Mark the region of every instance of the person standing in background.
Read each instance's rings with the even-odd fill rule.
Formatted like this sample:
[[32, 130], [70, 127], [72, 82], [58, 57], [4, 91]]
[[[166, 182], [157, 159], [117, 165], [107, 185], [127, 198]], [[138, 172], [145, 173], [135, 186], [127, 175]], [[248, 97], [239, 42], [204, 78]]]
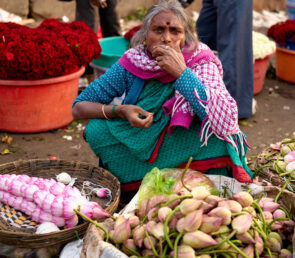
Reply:
[[252, 116], [253, 86], [253, 64], [252, 41], [252, 0], [203, 0], [203, 5], [198, 19], [196, 24], [196, 28], [199, 40], [207, 45], [212, 49], [217, 51], [223, 66], [224, 72], [223, 80], [227, 88], [231, 95], [236, 101], [238, 105], [238, 114], [239, 118], [247, 118]]
[[97, 25], [95, 21], [96, 5], [98, 8], [101, 28], [103, 37], [119, 36], [120, 28], [117, 15], [115, 8], [118, 0], [76, 0], [76, 21], [85, 21], [87, 25], [91, 28], [97, 33]]

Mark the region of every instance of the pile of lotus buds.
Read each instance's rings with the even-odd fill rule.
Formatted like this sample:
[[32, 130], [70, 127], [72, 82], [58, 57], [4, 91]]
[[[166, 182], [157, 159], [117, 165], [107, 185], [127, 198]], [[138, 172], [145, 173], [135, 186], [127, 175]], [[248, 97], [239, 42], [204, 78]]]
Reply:
[[273, 152], [264, 156], [265, 162], [263, 165], [257, 168], [258, 171], [264, 168], [268, 167], [282, 177], [288, 177], [291, 179], [295, 179], [295, 131], [292, 138], [287, 138], [274, 144], [269, 145], [273, 150]]
[[78, 211], [90, 219], [99, 219], [106, 218], [110, 216], [99, 204], [87, 200], [76, 187], [69, 186], [55, 180], [35, 177], [30, 177], [27, 175], [4, 174], [0, 176], [0, 200], [1, 202], [9, 205], [15, 209], [20, 211], [31, 217], [35, 221], [40, 223], [47, 222], [51, 222], [60, 227], [70, 228], [75, 226], [80, 222], [76, 211]]
[[128, 255], [134, 257], [183, 257], [187, 258], [204, 257], [242, 257], [246, 258], [257, 257], [292, 257], [292, 238], [295, 224], [289, 212], [278, 204], [276, 199], [261, 196], [255, 200], [248, 191], [243, 191], [236, 194], [231, 198], [225, 198], [210, 194], [207, 186], [198, 186], [191, 189], [182, 188], [179, 192], [168, 195], [157, 195], [146, 201], [142, 201], [137, 213], [128, 216], [122, 215], [115, 218], [114, 229], [108, 232], [110, 241]]

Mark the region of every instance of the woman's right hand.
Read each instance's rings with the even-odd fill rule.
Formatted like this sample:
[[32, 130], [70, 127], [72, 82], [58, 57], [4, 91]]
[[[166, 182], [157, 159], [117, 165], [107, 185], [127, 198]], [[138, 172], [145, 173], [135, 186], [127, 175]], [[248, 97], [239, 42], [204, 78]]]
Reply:
[[[116, 107], [116, 113], [117, 113], [119, 117], [126, 118], [129, 122], [131, 126], [138, 128], [149, 128], [153, 121], [153, 113], [151, 113], [145, 110], [138, 106], [134, 105], [120, 105]], [[139, 117], [139, 115], [143, 116], [143, 118]]]

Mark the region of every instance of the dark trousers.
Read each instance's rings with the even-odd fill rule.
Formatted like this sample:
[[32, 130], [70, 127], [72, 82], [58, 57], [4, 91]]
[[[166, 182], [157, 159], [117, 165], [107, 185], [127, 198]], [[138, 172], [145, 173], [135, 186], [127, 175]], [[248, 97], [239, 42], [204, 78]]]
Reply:
[[[118, 0], [107, 0], [107, 8], [98, 8], [101, 28], [103, 37], [119, 36], [119, 30], [120, 26], [119, 26], [117, 14], [115, 8]], [[76, 21], [85, 21], [87, 25], [91, 28], [97, 33], [97, 26], [95, 16], [96, 18], [97, 7], [90, 4], [90, 0], [76, 0]]]
[[238, 105], [239, 118], [246, 118], [252, 116], [253, 82], [253, 64], [252, 41], [252, 0], [203, 0], [203, 5], [196, 25], [198, 34], [200, 41], [205, 43], [212, 49], [217, 51], [223, 66], [224, 74], [224, 82], [229, 92], [236, 101]]

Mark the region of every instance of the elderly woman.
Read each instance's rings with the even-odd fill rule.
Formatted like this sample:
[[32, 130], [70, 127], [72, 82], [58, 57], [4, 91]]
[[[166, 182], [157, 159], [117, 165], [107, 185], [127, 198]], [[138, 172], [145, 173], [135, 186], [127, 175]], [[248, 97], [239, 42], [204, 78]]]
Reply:
[[[194, 158], [190, 168], [207, 173], [233, 176], [241, 182], [250, 182], [252, 175], [245, 162], [245, 157], [247, 149], [243, 133], [239, 130], [237, 115], [237, 105], [226, 89], [222, 79], [222, 67], [220, 62], [206, 45], [198, 42], [190, 21], [179, 3], [173, 0], [167, 0], [153, 6], [145, 15], [142, 27], [134, 36], [131, 43], [132, 47], [103, 75], [92, 83], [78, 96], [73, 105], [73, 115], [75, 119], [91, 119], [85, 129], [85, 138], [96, 155], [100, 158], [102, 165], [116, 176], [125, 187], [130, 190], [136, 188], [144, 175], [154, 167], [165, 168], [184, 167], [190, 156]], [[114, 97], [120, 96], [125, 92], [126, 96], [122, 104], [118, 106], [109, 105]]]

